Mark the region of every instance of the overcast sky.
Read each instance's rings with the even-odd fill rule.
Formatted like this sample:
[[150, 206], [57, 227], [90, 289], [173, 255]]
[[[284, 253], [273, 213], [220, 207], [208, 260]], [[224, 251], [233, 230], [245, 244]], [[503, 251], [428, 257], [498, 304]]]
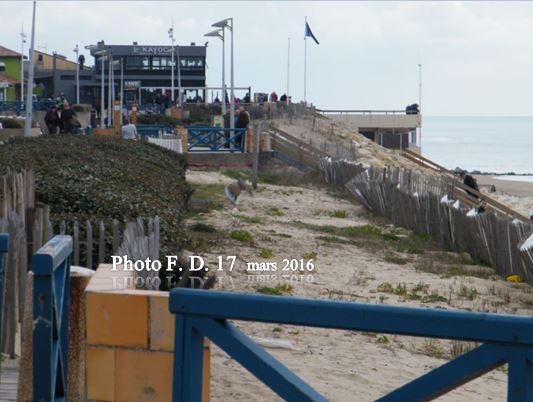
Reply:
[[[308, 40], [308, 100], [322, 108], [365, 109], [403, 109], [408, 103], [418, 102], [418, 63], [423, 65], [422, 107], [425, 115], [533, 115], [533, 3], [523, 2], [379, 2], [375, 3], [357, 2], [145, 2], [39, 1], [37, 7], [36, 48], [50, 52], [57, 51], [73, 59], [76, 42], [82, 47], [102, 39], [109, 44], [129, 44], [134, 40], [140, 44], [165, 45], [169, 43], [167, 31], [174, 17], [175, 35], [179, 44], [202, 43], [209, 39], [208, 56], [208, 85], [220, 86], [221, 42], [214, 38], [204, 38], [203, 34], [211, 30], [211, 23], [232, 15], [235, 20], [235, 69], [237, 86], [252, 86], [253, 91], [277, 91], [280, 95], [286, 91], [287, 73], [287, 38], [291, 37], [290, 93], [296, 100], [303, 99], [304, 19], [306, 15], [320, 46]], [[0, 1], [0, 44], [15, 50], [20, 50], [20, 33], [22, 22], [27, 33], [31, 23], [31, 1]], [[226, 53], [229, 61], [229, 46]]]

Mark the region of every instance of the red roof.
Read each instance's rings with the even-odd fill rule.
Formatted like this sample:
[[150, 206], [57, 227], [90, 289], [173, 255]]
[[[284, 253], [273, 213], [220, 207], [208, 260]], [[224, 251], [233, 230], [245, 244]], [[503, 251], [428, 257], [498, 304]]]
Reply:
[[5, 47], [1, 46], [0, 47], [0, 57], [21, 57], [21, 54]]
[[11, 85], [20, 83], [20, 81], [6, 75], [7, 74], [0, 73], [0, 83], [6, 83]]

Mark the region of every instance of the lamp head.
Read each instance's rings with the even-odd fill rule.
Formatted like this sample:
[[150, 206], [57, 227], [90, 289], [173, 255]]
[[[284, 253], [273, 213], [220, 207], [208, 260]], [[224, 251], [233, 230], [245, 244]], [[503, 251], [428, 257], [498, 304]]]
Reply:
[[222, 33], [222, 29], [217, 29], [215, 30], [205, 34], [204, 36], [207, 37], [217, 37], [221, 39], [223, 39]]
[[228, 27], [231, 25], [229, 24], [230, 18], [226, 18], [226, 19], [219, 21], [213, 24], [212, 23], [212, 27], [223, 28]]

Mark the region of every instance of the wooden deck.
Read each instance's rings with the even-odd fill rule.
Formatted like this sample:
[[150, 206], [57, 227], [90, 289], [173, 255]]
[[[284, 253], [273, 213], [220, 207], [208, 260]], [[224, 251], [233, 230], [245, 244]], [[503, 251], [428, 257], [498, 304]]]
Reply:
[[17, 390], [19, 375], [19, 368], [18, 361], [9, 361], [7, 362], [3, 362], [1, 370], [0, 383], [0, 402], [17, 402]]

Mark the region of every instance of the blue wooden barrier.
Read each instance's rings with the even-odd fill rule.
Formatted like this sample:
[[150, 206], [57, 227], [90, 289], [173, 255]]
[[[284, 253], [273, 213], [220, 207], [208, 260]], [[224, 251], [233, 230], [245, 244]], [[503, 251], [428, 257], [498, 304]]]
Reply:
[[33, 282], [33, 400], [46, 402], [59, 401], [65, 401], [67, 393], [68, 325], [70, 282], [70, 257], [72, 250], [72, 237], [63, 235], [54, 237], [34, 254], [32, 260]]
[[171, 291], [169, 304], [171, 313], [176, 314], [175, 331], [173, 402], [201, 402], [202, 376], [202, 353], [204, 336], [209, 338], [229, 355], [268, 386], [282, 398], [289, 401], [327, 401], [325, 398], [229, 322], [228, 319], [374, 332], [478, 342], [482, 345], [410, 382], [378, 400], [384, 402], [427, 401], [437, 397], [504, 364], [509, 362], [508, 401], [517, 402], [533, 401], [533, 317], [529, 317], [367, 304], [323, 300], [211, 291], [179, 288]]
[[247, 130], [243, 128], [230, 129], [230, 128], [209, 127], [187, 126], [188, 132], [189, 152], [203, 152], [207, 151], [214, 152], [236, 152], [234, 151], [243, 152], [244, 150], [245, 136]]
[[0, 346], [3, 341], [2, 337], [3, 331], [3, 313], [2, 315], [4, 305], [3, 304], [4, 299], [5, 277], [5, 270], [4, 255], [8, 252], [9, 248], [9, 235], [7, 234], [0, 233]]

